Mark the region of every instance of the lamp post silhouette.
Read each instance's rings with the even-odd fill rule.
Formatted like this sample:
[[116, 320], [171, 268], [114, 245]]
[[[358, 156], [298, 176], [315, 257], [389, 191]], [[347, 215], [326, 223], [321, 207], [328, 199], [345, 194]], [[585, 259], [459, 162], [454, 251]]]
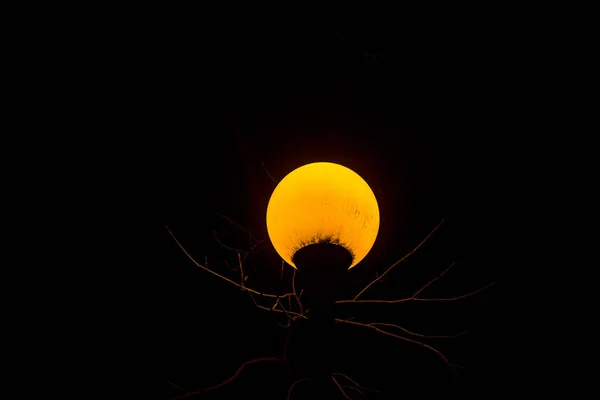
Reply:
[[321, 383], [322, 389], [318, 391], [325, 399], [330, 395], [333, 351], [335, 341], [333, 308], [338, 290], [338, 285], [341, 275], [358, 264], [372, 248], [378, 233], [380, 218], [378, 205], [374, 194], [369, 186], [357, 173], [342, 165], [326, 162], [318, 162], [302, 166], [289, 173], [276, 187], [269, 201], [266, 214], [268, 235], [276, 251], [288, 264], [297, 269], [299, 286], [304, 288], [302, 301], [305, 305], [308, 318], [299, 324], [292, 340], [294, 344], [288, 356], [289, 365], [296, 373]]

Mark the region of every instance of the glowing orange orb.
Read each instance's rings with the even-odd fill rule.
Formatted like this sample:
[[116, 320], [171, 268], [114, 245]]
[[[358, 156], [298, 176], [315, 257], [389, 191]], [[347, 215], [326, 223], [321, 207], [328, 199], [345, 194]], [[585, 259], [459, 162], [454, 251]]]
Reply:
[[270, 239], [279, 255], [289, 264], [296, 268], [293, 262], [293, 256], [300, 249], [310, 244], [329, 243], [340, 245], [349, 251], [353, 257], [351, 268], [361, 261], [371, 249], [378, 233], [380, 218], [378, 206], [374, 193], [366, 182], [355, 172], [344, 166], [327, 162], [318, 162], [305, 165], [294, 170], [282, 179], [273, 192], [267, 208], [267, 228]]

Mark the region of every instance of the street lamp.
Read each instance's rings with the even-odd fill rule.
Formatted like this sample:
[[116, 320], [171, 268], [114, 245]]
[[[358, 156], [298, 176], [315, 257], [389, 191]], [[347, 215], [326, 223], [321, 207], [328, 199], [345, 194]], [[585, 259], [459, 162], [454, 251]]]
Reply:
[[[176, 397], [170, 400], [179, 400], [197, 394], [219, 389], [236, 379], [247, 365], [263, 362], [283, 362], [293, 375], [300, 376], [288, 389], [288, 398], [299, 383], [312, 381], [321, 386], [311, 398], [331, 400], [335, 395], [331, 384], [332, 380], [343, 396], [348, 398], [335, 376], [342, 376], [353, 383], [352, 389], [373, 390], [361, 386], [344, 374], [333, 372], [332, 364], [336, 345], [333, 322], [361, 327], [426, 349], [434, 353], [455, 372], [454, 365], [435, 347], [414, 338], [444, 338], [462, 336], [466, 331], [453, 335], [429, 336], [409, 331], [401, 326], [386, 322], [362, 322], [351, 319], [334, 318], [333, 308], [335, 304], [429, 302], [448, 302], [472, 296], [493, 285], [493, 282], [469, 293], [448, 298], [422, 297], [422, 292], [454, 266], [454, 261], [442, 272], [408, 297], [393, 300], [359, 299], [361, 295], [419, 249], [442, 224], [443, 220], [413, 249], [390, 266], [367, 285], [352, 299], [336, 300], [341, 275], [360, 263], [372, 248], [378, 234], [380, 218], [378, 204], [371, 188], [358, 174], [344, 166], [327, 162], [317, 162], [297, 168], [282, 179], [272, 194], [267, 207], [266, 218], [268, 235], [276, 251], [294, 270], [291, 284], [292, 292], [284, 294], [266, 293], [246, 285], [246, 276], [243, 269], [248, 252], [223, 246], [236, 253], [240, 274], [239, 282], [220, 274], [195, 260], [167, 227], [169, 233], [181, 249], [196, 266], [247, 292], [257, 308], [284, 314], [289, 319], [286, 328], [291, 326], [281, 358], [267, 357], [246, 361], [233, 376], [220, 384]], [[299, 310], [294, 310], [291, 300], [287, 309], [282, 301], [295, 298]], [[274, 303], [265, 306], [258, 303], [255, 296]], [[302, 287], [304, 292], [296, 293], [296, 280]], [[408, 336], [389, 331], [389, 327], [402, 331]]]
[[301, 166], [285, 176], [275, 189], [268, 203], [266, 218], [269, 237], [276, 251], [288, 264], [297, 269], [299, 284], [304, 287], [303, 302], [309, 311], [307, 320], [300, 331], [301, 340], [294, 347], [300, 360], [296, 365], [313, 379], [330, 383], [332, 370], [331, 350], [335, 339], [333, 332], [334, 320], [333, 307], [336, 297], [340, 275], [357, 265], [372, 248], [378, 233], [380, 218], [378, 205], [374, 193], [366, 182], [356, 173], [345, 166], [328, 162], [318, 162]]
[[374, 193], [366, 182], [356, 173], [350, 169], [338, 164], [327, 162], [316, 162], [299, 167], [284, 177], [274, 190], [267, 208], [267, 227], [269, 236], [276, 250], [283, 259], [294, 268], [299, 268], [293, 257], [304, 247], [315, 244], [335, 244], [347, 250], [352, 258], [348, 269], [358, 264], [367, 254], [373, 246], [378, 232], [380, 219], [378, 206]]

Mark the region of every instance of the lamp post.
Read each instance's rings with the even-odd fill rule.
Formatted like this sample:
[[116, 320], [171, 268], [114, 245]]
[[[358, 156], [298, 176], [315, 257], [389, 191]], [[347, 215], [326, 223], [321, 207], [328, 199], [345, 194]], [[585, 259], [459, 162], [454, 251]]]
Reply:
[[297, 271], [299, 286], [304, 288], [302, 300], [307, 310], [307, 320], [299, 323], [293, 339], [295, 352], [290, 352], [289, 361], [295, 372], [321, 383], [323, 387], [318, 391], [326, 398], [330, 395], [332, 367], [332, 351], [335, 341], [333, 308], [341, 275], [358, 264], [372, 248], [378, 232], [380, 217], [375, 195], [367, 183], [355, 172], [341, 165], [327, 162], [319, 162], [302, 166], [289, 173], [276, 187], [270, 199], [267, 210], [267, 228], [270, 239], [279, 255]]

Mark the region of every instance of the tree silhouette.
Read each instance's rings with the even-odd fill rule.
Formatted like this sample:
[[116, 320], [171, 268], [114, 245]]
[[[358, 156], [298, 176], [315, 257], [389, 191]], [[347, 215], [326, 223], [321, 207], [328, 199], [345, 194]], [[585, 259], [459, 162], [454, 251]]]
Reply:
[[[277, 315], [279, 326], [292, 332], [295, 326], [299, 326], [311, 316], [311, 310], [304, 307], [302, 301], [302, 292], [297, 292], [296, 283], [297, 270], [293, 269], [289, 285], [290, 291], [282, 294], [266, 293], [251, 287], [247, 283], [249, 278], [244, 269], [247, 259], [266, 241], [256, 239], [250, 232], [228, 217], [221, 215], [221, 217], [243, 234], [249, 237], [250, 250], [243, 250], [229, 246], [221, 241], [215, 232], [214, 237], [217, 242], [234, 256], [236, 261], [233, 268], [225, 261], [230, 270], [229, 274], [217, 272], [208, 266], [208, 259], [203, 264], [198, 262], [182, 244], [171, 230], [166, 227], [171, 237], [194, 265], [207, 273], [232, 285], [247, 293], [250, 300], [257, 308]], [[289, 356], [294, 353], [288, 345], [301, 346], [298, 341], [290, 340], [294, 334], [289, 334], [282, 357], [262, 357], [245, 361], [232, 376], [217, 385], [199, 390], [186, 393], [170, 398], [176, 400], [209, 394], [225, 387], [237, 379], [248, 368], [257, 364], [266, 363], [283, 364], [292, 381], [288, 390], [288, 399], [294, 399], [301, 387], [313, 398], [331, 398], [331, 388], [335, 388], [340, 396], [347, 399], [369, 398], [379, 393], [376, 389], [364, 387], [349, 376], [341, 372], [336, 372], [331, 376], [330, 389], [321, 386], [311, 387], [311, 380], [304, 373], [314, 358], [309, 357], [299, 362]], [[374, 285], [380, 282], [396, 267], [408, 261], [418, 250], [422, 248], [443, 224], [443, 219], [419, 244], [367, 284], [351, 299], [342, 299], [335, 301], [337, 305], [351, 306], [357, 304], [369, 304], [375, 307], [381, 304], [395, 304], [411, 302], [451, 302], [471, 297], [492, 286], [493, 282], [476, 290], [456, 296], [448, 297], [427, 297], [424, 293], [455, 266], [457, 262], [452, 262], [439, 275], [435, 276], [415, 291], [411, 296], [398, 299], [363, 299], [365, 292], [374, 290]], [[366, 330], [423, 348], [432, 353], [455, 375], [460, 367], [450, 360], [432, 344], [425, 343], [422, 339], [450, 339], [464, 335], [468, 330], [452, 334], [431, 335], [414, 332], [396, 324], [383, 321], [373, 322], [362, 322], [351, 318], [335, 318], [336, 323]], [[282, 259], [280, 278], [283, 280], [286, 264]], [[310, 352], [310, 349], [303, 348], [300, 353]], [[300, 365], [308, 361], [309, 365]]]

